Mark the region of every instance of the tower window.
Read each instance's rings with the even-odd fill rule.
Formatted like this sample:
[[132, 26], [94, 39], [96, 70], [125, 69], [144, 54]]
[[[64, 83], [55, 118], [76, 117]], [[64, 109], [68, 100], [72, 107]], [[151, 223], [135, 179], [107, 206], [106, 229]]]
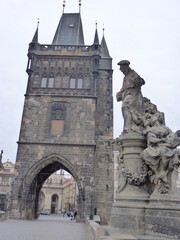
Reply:
[[109, 156], [107, 153], [106, 158], [106, 162], [109, 162], [110, 161]]
[[83, 80], [82, 79], [78, 79], [77, 82], [77, 87], [78, 89], [82, 89], [83, 85]]
[[31, 68], [31, 64], [32, 60], [30, 59], [29, 58], [28, 65], [27, 69], [30, 69]]
[[76, 79], [72, 78], [71, 80], [70, 78], [70, 88], [75, 88], [82, 89], [83, 87], [83, 79]]
[[106, 143], [107, 148], [110, 148], [110, 142], [108, 140]]
[[75, 88], [75, 79], [70, 79], [70, 88]]
[[110, 132], [110, 128], [108, 126], [106, 129], [107, 134], [108, 133]]
[[41, 82], [41, 86], [42, 88], [46, 88], [47, 84], [47, 78], [45, 78], [43, 77]]
[[54, 79], [55, 78], [51, 77], [48, 79], [47, 77], [43, 77], [41, 83], [41, 87], [44, 88], [48, 88], [46, 87], [51, 88], [55, 87], [54, 86]]
[[54, 86], [54, 78], [50, 77], [52, 78], [49, 78], [48, 84], [48, 88], [53, 88]]
[[110, 119], [110, 118], [109, 114], [107, 114], [106, 119], [108, 122]]

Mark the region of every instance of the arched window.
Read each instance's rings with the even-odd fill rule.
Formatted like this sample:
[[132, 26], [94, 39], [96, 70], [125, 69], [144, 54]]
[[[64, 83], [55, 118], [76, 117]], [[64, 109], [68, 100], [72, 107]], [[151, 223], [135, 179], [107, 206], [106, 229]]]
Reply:
[[73, 78], [71, 79], [70, 80], [70, 88], [75, 88], [76, 86], [75, 79]]
[[47, 77], [43, 77], [41, 82], [41, 86], [42, 88], [46, 88], [47, 84]]
[[109, 156], [110, 155], [106, 154], [106, 162], [109, 162], [110, 161]]
[[41, 87], [44, 88], [53, 88], [54, 86], [54, 77], [52, 73], [51, 72], [49, 79], [46, 74], [47, 73], [44, 73], [42, 78], [41, 81]]
[[110, 148], [110, 141], [107, 141], [106, 143], [106, 147], [109, 148]]
[[54, 77], [50, 77], [48, 83], [48, 88], [53, 88], [54, 86]]
[[70, 88], [74, 89], [72, 88], [82, 89], [83, 87], [83, 79], [81, 78], [75, 79], [77, 78], [71, 78], [70, 81]]
[[82, 89], [83, 85], [83, 79], [77, 79], [77, 87], [78, 89]]

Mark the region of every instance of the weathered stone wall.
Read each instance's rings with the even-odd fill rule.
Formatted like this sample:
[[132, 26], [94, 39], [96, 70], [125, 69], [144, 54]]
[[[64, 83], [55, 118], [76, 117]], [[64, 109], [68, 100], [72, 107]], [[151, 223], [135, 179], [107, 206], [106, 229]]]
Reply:
[[98, 78], [96, 91], [98, 97], [97, 100], [96, 125], [96, 157], [94, 170], [95, 172], [95, 190], [94, 188], [95, 196], [95, 206], [97, 203], [97, 214], [99, 214], [101, 218], [101, 223], [106, 225], [109, 221], [109, 216], [110, 216], [113, 199], [114, 183], [113, 178], [114, 180], [114, 167], [112, 154], [111, 141], [113, 137], [113, 107], [112, 94], [111, 96], [112, 90], [112, 71], [107, 71], [103, 70], [105, 71], [100, 71], [100, 74]]
[[[24, 112], [22, 122], [20, 137], [20, 142], [46, 143], [52, 143], [87, 144], [95, 144], [95, 138], [94, 140], [95, 132], [95, 126], [94, 115], [96, 104], [95, 98], [75, 98], [67, 97], [57, 98], [50, 96], [27, 96], [24, 107]], [[51, 124], [54, 119], [52, 115], [53, 113], [52, 108], [53, 104], [63, 104], [65, 108], [64, 113], [64, 119], [56, 119], [64, 122], [64, 126], [61, 134], [52, 134]]]

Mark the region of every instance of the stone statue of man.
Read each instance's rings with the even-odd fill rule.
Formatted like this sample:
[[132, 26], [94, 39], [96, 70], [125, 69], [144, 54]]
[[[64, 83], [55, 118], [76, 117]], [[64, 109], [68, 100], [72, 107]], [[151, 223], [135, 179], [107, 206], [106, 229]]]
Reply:
[[141, 120], [143, 108], [143, 97], [141, 91], [141, 86], [145, 84], [145, 81], [133, 70], [129, 67], [130, 63], [128, 60], [123, 60], [118, 63], [121, 71], [125, 76], [123, 80], [123, 84], [121, 90], [117, 93], [116, 98], [117, 96], [117, 101], [122, 101], [122, 114], [124, 119], [124, 123], [123, 132], [127, 133], [131, 131], [140, 132], [140, 128], [139, 127]]

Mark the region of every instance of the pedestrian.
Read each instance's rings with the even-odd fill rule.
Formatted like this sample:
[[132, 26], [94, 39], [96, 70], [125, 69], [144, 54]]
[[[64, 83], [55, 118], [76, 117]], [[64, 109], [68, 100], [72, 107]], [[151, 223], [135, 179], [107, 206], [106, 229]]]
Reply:
[[77, 210], [74, 210], [74, 219], [76, 219], [77, 214]]
[[71, 221], [74, 217], [74, 214], [72, 210], [71, 211], [70, 215], [71, 217]]

